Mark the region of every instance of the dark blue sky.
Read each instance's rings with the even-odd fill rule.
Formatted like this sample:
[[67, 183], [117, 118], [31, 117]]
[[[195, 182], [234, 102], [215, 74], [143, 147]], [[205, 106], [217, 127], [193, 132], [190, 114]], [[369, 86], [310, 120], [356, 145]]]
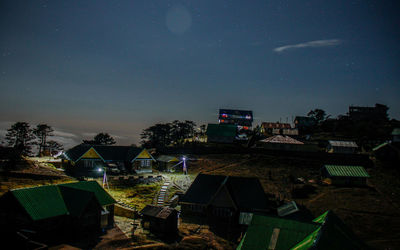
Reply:
[[0, 128], [3, 132], [14, 121], [26, 121], [32, 124], [46, 122], [62, 133], [75, 135], [74, 140], [79, 141], [80, 137], [103, 131], [116, 135], [121, 144], [137, 142], [141, 130], [154, 123], [176, 120], [193, 120], [199, 124], [217, 121], [218, 108], [253, 109], [257, 123], [265, 121], [291, 120], [292, 116], [305, 114], [312, 108], [322, 108], [334, 116], [346, 113], [350, 104], [372, 106], [376, 103], [388, 104], [390, 117], [400, 119], [400, 18], [398, 1], [319, 1], [217, 1], [213, 0], [191, 1], [107, 1], [3, 1], [0, 5]]

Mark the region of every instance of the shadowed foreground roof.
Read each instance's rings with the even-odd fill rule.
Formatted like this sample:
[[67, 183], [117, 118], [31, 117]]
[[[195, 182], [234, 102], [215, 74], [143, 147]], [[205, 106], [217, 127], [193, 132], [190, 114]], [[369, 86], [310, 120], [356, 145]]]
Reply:
[[59, 184], [59, 186], [73, 188], [86, 191], [93, 192], [98, 201], [102, 206], [108, 205], [116, 203], [116, 202], [113, 197], [112, 197], [95, 181], [82, 181], [80, 182], [76, 182], [63, 184]]
[[202, 204], [207, 204], [211, 199], [218, 189], [225, 178], [225, 176], [217, 175], [208, 175], [200, 173], [193, 182], [181, 200], [183, 202]]
[[316, 223], [312, 223], [300, 222], [293, 220], [284, 219], [276, 217], [254, 215], [251, 223], [238, 249], [274, 249], [278, 250], [282, 249], [290, 249], [300, 242], [310, 234], [319, 229], [320, 225]]
[[11, 190], [5, 195], [9, 195], [13, 196], [26, 212], [32, 220], [40, 220], [63, 215], [70, 215], [79, 216], [83, 211], [91, 200], [95, 199], [98, 204], [103, 206], [113, 204], [116, 202], [96, 181], [82, 181], [84, 182], [79, 182], [55, 185], [51, 185]]
[[360, 241], [357, 238], [345, 224], [331, 211], [327, 211], [312, 221], [308, 222], [303, 222], [275, 217], [269, 216], [254, 215], [251, 223], [237, 249], [287, 249], [294, 249], [298, 250], [309, 249], [326, 249], [330, 250], [339, 249], [366, 249], [365, 245]]
[[268, 202], [264, 191], [258, 179], [256, 178], [243, 177], [229, 176], [215, 175], [199, 174], [196, 178], [183, 197], [182, 196], [181, 202], [201, 204], [208, 204], [220, 188], [220, 187], [225, 186], [228, 190], [236, 206], [242, 209], [259, 209], [261, 210], [268, 209]]
[[58, 187], [53, 185], [45, 186], [18, 189], [10, 191], [17, 200], [25, 210], [31, 218], [33, 220], [39, 220], [57, 216], [70, 214], [64, 201], [61, 193]]

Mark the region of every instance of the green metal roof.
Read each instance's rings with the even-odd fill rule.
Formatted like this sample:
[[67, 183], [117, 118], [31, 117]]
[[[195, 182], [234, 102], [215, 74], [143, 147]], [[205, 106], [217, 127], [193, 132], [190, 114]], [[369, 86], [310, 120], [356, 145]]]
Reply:
[[325, 165], [324, 167], [327, 171], [330, 176], [334, 176], [351, 177], [370, 177], [368, 173], [366, 171], [362, 166], [355, 166], [335, 165]]
[[267, 216], [254, 215], [253, 219], [237, 249], [294, 249], [298, 250], [309, 249], [327, 249], [331, 250], [338, 249], [366, 249], [364, 243], [360, 242], [357, 238], [337, 216], [331, 211], [327, 211], [309, 223]]
[[312, 221], [318, 223], [323, 224], [325, 222], [326, 218], [328, 215], [330, 211], [329, 210], [319, 216]]
[[322, 249], [333, 250], [340, 249], [347, 250], [362, 249], [366, 249], [366, 246], [360, 241], [357, 238], [351, 230], [331, 211], [328, 211], [316, 219], [322, 217], [324, 221], [318, 234], [313, 245], [313, 249]]
[[302, 241], [294, 247], [290, 249], [297, 250], [310, 249], [315, 243], [320, 232], [321, 228], [320, 226], [319, 228], [314, 231], [314, 232], [309, 235]]
[[289, 249], [296, 246], [298, 243], [302, 242], [305, 238], [319, 229], [320, 225], [311, 222], [311, 223], [302, 222], [275, 217], [254, 215], [251, 223], [242, 241], [239, 245], [237, 249], [266, 249], [273, 248], [277, 250], [282, 249]]
[[59, 189], [55, 186], [51, 185], [49, 186], [44, 186], [11, 190], [11, 192], [33, 220], [39, 220], [62, 215], [67, 215], [69, 213]]
[[95, 199], [98, 205], [99, 206], [100, 206], [93, 192], [86, 191], [69, 187], [59, 186], [63, 198], [70, 215], [79, 217], [84, 211], [88, 204], [92, 199]]
[[381, 148], [385, 147], [386, 145], [390, 145], [388, 144], [390, 143], [387, 142], [383, 143], [373, 148], [372, 151], [375, 151], [380, 149]]
[[97, 199], [99, 203], [103, 206], [112, 204], [116, 203], [116, 201], [95, 181], [80, 181], [82, 182], [78, 182], [63, 184], [59, 184], [59, 186], [69, 187], [78, 189], [86, 191], [93, 192]]
[[213, 136], [230, 137], [235, 137], [236, 135], [237, 129], [236, 125], [228, 124], [208, 124], [206, 133], [208, 137], [209, 136]]
[[103, 206], [117, 203], [96, 181], [90, 181], [88, 182], [79, 182], [55, 185], [49, 185], [36, 187], [11, 190], [10, 192], [31, 218], [33, 220], [39, 220], [64, 215], [70, 215], [79, 216], [83, 212], [87, 205], [92, 199], [96, 199], [99, 205]]

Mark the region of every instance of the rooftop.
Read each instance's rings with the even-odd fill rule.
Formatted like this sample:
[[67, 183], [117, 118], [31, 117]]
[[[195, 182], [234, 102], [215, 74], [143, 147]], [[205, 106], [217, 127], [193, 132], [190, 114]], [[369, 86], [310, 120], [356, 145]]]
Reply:
[[370, 177], [366, 170], [361, 166], [354, 166], [336, 165], [325, 165], [324, 167], [327, 171], [329, 175], [333, 176], [350, 177]]
[[303, 142], [299, 141], [288, 136], [279, 135], [275, 135], [259, 141], [261, 142], [268, 143], [272, 143], [289, 144], [296, 144], [300, 145], [304, 144]]

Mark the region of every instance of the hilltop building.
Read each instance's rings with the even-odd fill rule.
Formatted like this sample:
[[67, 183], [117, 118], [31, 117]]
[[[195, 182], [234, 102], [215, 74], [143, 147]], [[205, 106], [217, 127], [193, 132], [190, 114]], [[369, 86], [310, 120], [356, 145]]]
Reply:
[[298, 129], [296, 128], [292, 128], [290, 124], [288, 123], [283, 123], [275, 122], [277, 123], [269, 122], [263, 122], [261, 125], [261, 133], [263, 133], [265, 135], [280, 135], [278, 134], [285, 135], [290, 135], [294, 136], [298, 135]]
[[387, 121], [388, 117], [387, 112], [389, 108], [385, 105], [381, 104], [375, 104], [375, 106], [373, 107], [357, 106], [349, 106], [349, 110], [348, 115], [350, 120], [357, 121]]
[[106, 169], [116, 166], [122, 170], [132, 171], [139, 173], [152, 172], [152, 165], [155, 160], [151, 154], [146, 149], [128, 146], [93, 145], [85, 144], [80, 144], [66, 151], [63, 155], [64, 163], [67, 162], [71, 165], [71, 169], [76, 173], [81, 174], [95, 174], [105, 168]]
[[206, 133], [207, 137], [207, 142], [216, 143], [232, 143], [234, 142], [237, 135], [237, 126], [233, 124], [208, 124]]
[[220, 109], [219, 112], [219, 124], [233, 124], [237, 126], [239, 130], [244, 129], [246, 130], [252, 127], [253, 117], [253, 111], [238, 110], [224, 109]]

